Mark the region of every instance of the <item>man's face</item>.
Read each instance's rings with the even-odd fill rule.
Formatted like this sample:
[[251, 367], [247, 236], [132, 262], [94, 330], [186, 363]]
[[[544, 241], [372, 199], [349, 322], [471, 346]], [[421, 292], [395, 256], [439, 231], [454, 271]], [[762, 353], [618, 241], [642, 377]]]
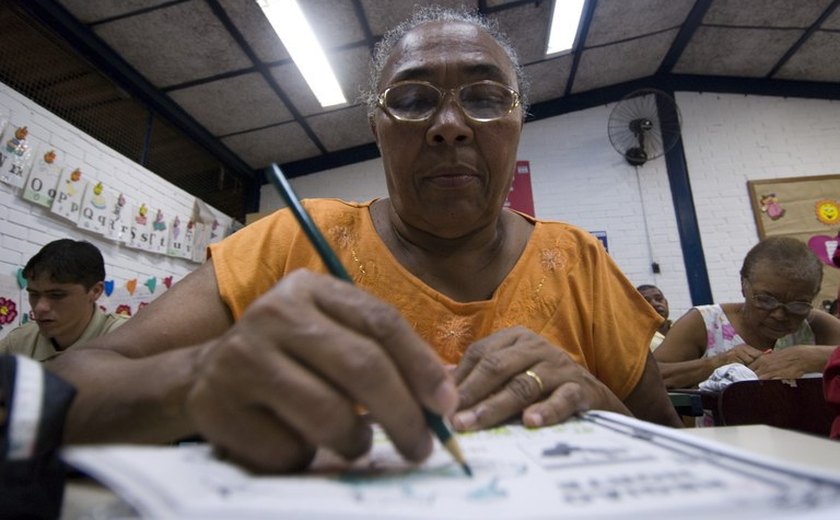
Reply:
[[[371, 124], [383, 158], [388, 188], [392, 203], [401, 220], [411, 226], [444, 238], [457, 238], [496, 221], [510, 188], [522, 124], [522, 110], [518, 106], [500, 120], [477, 122], [466, 117], [451, 95], [447, 95], [437, 112], [424, 122], [405, 122], [394, 119], [378, 108]], [[401, 81], [410, 80], [427, 81], [442, 89], [450, 89], [481, 80], [492, 80], [518, 90], [514, 69], [503, 49], [485, 32], [469, 24], [433, 22], [422, 25], [405, 35], [392, 54], [383, 71], [380, 90]]]
[[34, 319], [37, 323], [42, 334], [57, 341], [62, 346], [67, 346], [77, 340], [88, 324], [93, 312], [93, 304], [103, 292], [103, 282], [99, 282], [87, 290], [82, 284], [72, 283], [58, 283], [54, 281], [47, 275], [41, 275], [33, 279], [27, 280], [27, 290]]
[[656, 288], [650, 288], [640, 291], [645, 300], [654, 308], [659, 315], [666, 319], [669, 317], [669, 311], [668, 302], [660, 290]]

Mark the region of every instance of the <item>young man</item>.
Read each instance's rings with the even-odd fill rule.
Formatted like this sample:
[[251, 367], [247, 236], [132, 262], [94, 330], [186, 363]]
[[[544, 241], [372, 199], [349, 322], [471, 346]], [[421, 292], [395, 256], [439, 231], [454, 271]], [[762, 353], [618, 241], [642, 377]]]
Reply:
[[9, 333], [0, 343], [0, 354], [20, 354], [42, 361], [50, 359], [79, 343], [105, 334], [125, 323], [124, 317], [103, 313], [95, 303], [103, 293], [105, 273], [103, 257], [98, 249], [89, 242], [60, 239], [45, 245], [25, 266], [23, 275], [27, 282], [27, 291], [34, 319]]
[[638, 286], [637, 290], [656, 311], [661, 316], [665, 319], [655, 333], [651, 341], [650, 348], [653, 352], [663, 341], [672, 323], [669, 319], [669, 308], [668, 301], [658, 287], [646, 284]]

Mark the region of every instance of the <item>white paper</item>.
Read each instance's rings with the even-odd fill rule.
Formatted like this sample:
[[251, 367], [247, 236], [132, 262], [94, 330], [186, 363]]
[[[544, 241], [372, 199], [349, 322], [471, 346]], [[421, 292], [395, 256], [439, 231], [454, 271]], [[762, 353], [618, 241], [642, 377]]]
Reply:
[[104, 446], [65, 449], [65, 460], [101, 481], [135, 506], [142, 516], [150, 518], [314, 518], [409, 519], [448, 518], [486, 520], [504, 518], [528, 519], [697, 518], [733, 519], [754, 518], [840, 518], [840, 474], [785, 468], [771, 460], [744, 456], [728, 447], [665, 428], [605, 412], [590, 412], [581, 420], [536, 430], [510, 426], [459, 436], [460, 445], [475, 475], [468, 478], [446, 452], [438, 448], [429, 460], [417, 467], [405, 463], [378, 429], [371, 454], [350, 467], [321, 456], [310, 473], [293, 476], [254, 476], [234, 465], [214, 458], [206, 445], [175, 447]]

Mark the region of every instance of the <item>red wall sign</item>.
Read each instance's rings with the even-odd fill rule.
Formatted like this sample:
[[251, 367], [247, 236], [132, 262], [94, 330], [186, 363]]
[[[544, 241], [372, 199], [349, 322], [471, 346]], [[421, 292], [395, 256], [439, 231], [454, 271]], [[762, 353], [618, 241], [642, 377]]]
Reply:
[[515, 169], [514, 176], [510, 191], [505, 202], [505, 206], [529, 215], [534, 216], [534, 209], [531, 185], [529, 161], [517, 161]]

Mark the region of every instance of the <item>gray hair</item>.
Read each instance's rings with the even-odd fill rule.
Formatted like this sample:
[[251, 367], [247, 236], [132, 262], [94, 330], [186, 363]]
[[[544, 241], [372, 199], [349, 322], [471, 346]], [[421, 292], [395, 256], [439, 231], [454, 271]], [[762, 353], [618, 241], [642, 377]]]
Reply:
[[476, 26], [483, 30], [495, 39], [510, 60], [516, 76], [523, 114], [527, 113], [527, 92], [529, 84], [520, 65], [518, 56], [506, 35], [501, 32], [496, 21], [486, 18], [478, 13], [460, 9], [450, 9], [437, 6], [424, 6], [416, 9], [411, 17], [385, 33], [382, 38], [375, 46], [370, 65], [370, 82], [368, 88], [362, 92], [361, 100], [368, 105], [368, 114], [371, 118], [375, 110], [379, 91], [379, 85], [385, 65], [400, 40], [409, 32], [420, 25], [432, 22], [459, 22]]
[[801, 282], [813, 284], [815, 296], [819, 291], [823, 276], [822, 264], [819, 259], [804, 242], [790, 237], [774, 236], [762, 240], [749, 251], [745, 257], [740, 273], [742, 278], [749, 280], [757, 264], [766, 262], [773, 267], [774, 272], [779, 276]]

